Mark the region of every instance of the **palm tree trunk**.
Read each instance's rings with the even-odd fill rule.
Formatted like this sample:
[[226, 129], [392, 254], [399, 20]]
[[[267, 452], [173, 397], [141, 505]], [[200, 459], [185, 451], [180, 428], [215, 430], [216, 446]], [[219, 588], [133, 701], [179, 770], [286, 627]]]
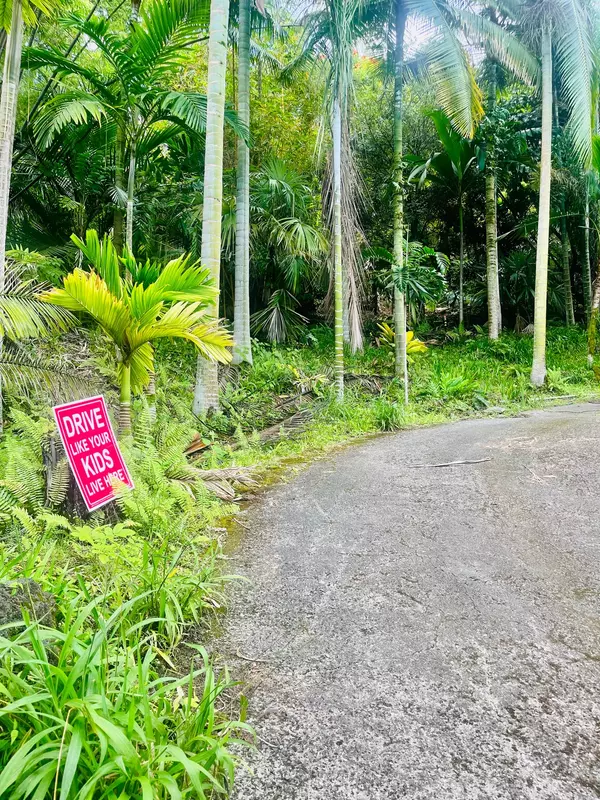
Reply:
[[584, 254], [582, 270], [582, 277], [584, 304], [585, 315], [587, 323], [589, 324], [591, 314], [592, 294], [591, 262], [590, 243], [590, 176], [586, 174], [585, 183], [585, 201], [584, 224]]
[[[404, 260], [404, 200], [403, 177], [403, 78], [404, 56], [404, 38], [406, 15], [403, 0], [396, 0], [395, 13], [396, 42], [395, 47], [394, 117], [394, 207], [393, 230], [394, 258], [396, 266], [401, 272]], [[402, 377], [404, 388], [404, 401], [408, 404], [408, 369], [406, 341], [406, 309], [405, 294], [395, 287], [394, 292], [395, 354], [395, 373], [397, 378]]]
[[540, 171], [539, 207], [536, 258], [536, 271], [534, 313], [534, 330], [533, 359], [530, 379], [534, 386], [543, 386], [546, 375], [546, 329], [549, 239], [550, 231], [550, 211], [552, 140], [552, 48], [549, 24], [545, 23], [542, 30], [542, 43], [541, 47], [542, 65], [542, 139]]
[[135, 184], [136, 162], [136, 149], [133, 141], [131, 145], [127, 187], [126, 231], [126, 244], [129, 251], [133, 253], [133, 222], [134, 200]]
[[[219, 289], [220, 277], [221, 228], [222, 205], [223, 141], [229, 0], [212, 0], [210, 14], [205, 160], [201, 263], [210, 269], [215, 286]], [[193, 403], [194, 414], [204, 414], [211, 409], [218, 409], [219, 404], [218, 387], [218, 370], [216, 362], [210, 362], [198, 356], [197, 371]], [[206, 315], [216, 320], [218, 316], [218, 296]]]
[[[11, 24], [11, 28], [6, 47], [0, 105], [0, 293], [4, 291], [5, 283], [5, 261], [7, 228], [12, 166], [12, 156], [20, 75], [23, 29], [21, 0], [13, 0]], [[2, 386], [0, 381], [0, 431], [3, 424], [3, 409]], [[2, 352], [3, 340], [0, 335], [0, 356]]]
[[[252, 363], [251, 337], [250, 333], [249, 260], [250, 220], [249, 175], [249, 146], [240, 136], [237, 143], [236, 247], [235, 256], [234, 331], [233, 363], [238, 364], [243, 362]], [[239, 7], [238, 38], [238, 115], [240, 122], [249, 129], [250, 121], [250, 0], [240, 0]]]
[[495, 173], [493, 167], [488, 167], [485, 178], [485, 188], [486, 204], [485, 208], [486, 228], [487, 289], [488, 301], [488, 333], [489, 339], [494, 340], [498, 339], [501, 329], [501, 310], [499, 280], [497, 236], [497, 202]]
[[338, 400], [343, 400], [344, 394], [344, 325], [343, 320], [344, 312], [343, 308], [344, 304], [342, 250], [341, 185], [341, 160], [342, 138], [341, 111], [339, 99], [334, 102], [332, 126], [333, 130], [333, 211], [334, 245], [333, 251], [334, 261], [334, 327], [335, 349], [335, 378]]
[[118, 430], [120, 435], [129, 435], [131, 432], [131, 369], [129, 364], [121, 364], [120, 395], [119, 420]]
[[[117, 129], [115, 148], [115, 188], [119, 190], [119, 195], [125, 191], [124, 160], [126, 143], [125, 140], [125, 133], [120, 124]], [[124, 217], [122, 208], [120, 205], [115, 208], [113, 218], [113, 240], [114, 246], [118, 254], [121, 255], [123, 248], [123, 239]], [[116, 201], [120, 202], [119, 196]]]
[[[491, 152], [486, 160], [485, 187], [486, 256], [487, 276], [488, 322], [488, 337], [492, 340], [498, 339], [502, 328], [499, 278], [497, 232], [497, 199], [496, 176], [494, 157], [495, 153]], [[491, 112], [495, 108], [497, 87], [496, 76], [496, 63], [492, 60], [491, 65], [491, 76], [488, 99], [488, 104]]]
[[459, 242], [460, 240], [459, 251], [459, 332], [464, 333], [464, 226], [463, 203], [462, 192], [459, 191], [458, 199], [459, 207]]
[[561, 233], [561, 255], [563, 275], [563, 281], [565, 300], [565, 312], [566, 326], [575, 325], [572, 288], [571, 284], [570, 265], [569, 239], [565, 215], [565, 205], [563, 200], [561, 210], [561, 219], [560, 223]]

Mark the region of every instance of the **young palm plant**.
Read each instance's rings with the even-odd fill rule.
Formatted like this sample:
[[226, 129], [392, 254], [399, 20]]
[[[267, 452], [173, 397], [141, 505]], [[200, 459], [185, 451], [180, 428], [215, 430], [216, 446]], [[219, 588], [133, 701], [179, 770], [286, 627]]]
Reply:
[[[192, 342], [205, 359], [227, 363], [230, 359], [230, 337], [206, 312], [217, 294], [208, 269], [192, 263], [188, 257], [182, 256], [168, 263], [151, 283], [136, 282], [132, 275], [139, 277], [142, 268], [128, 252], [123, 260], [119, 258], [111, 241], [106, 235], [101, 242], [96, 231], [89, 230], [85, 242], [73, 235], [73, 241], [93, 268], [89, 271], [76, 269], [64, 278], [62, 288], [54, 288], [41, 295], [44, 301], [91, 317], [107, 335], [116, 348], [119, 357], [118, 372], [120, 387], [119, 431], [127, 435], [131, 430], [131, 395], [147, 386], [154, 369], [154, 342], [161, 338], [180, 338]], [[126, 278], [120, 275], [121, 262], [126, 266]]]

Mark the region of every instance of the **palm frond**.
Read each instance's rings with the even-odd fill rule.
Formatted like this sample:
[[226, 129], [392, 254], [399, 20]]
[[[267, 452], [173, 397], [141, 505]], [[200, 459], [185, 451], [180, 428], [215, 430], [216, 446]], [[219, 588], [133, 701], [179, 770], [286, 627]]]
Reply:
[[576, 155], [586, 166], [590, 162], [592, 151], [592, 104], [591, 89], [592, 67], [590, 33], [591, 27], [585, 7], [577, 0], [557, 0], [560, 15], [554, 33], [558, 64], [561, 77], [562, 93], [569, 111], [569, 119], [566, 130], [572, 141]]
[[38, 144], [43, 148], [48, 148], [68, 124], [82, 125], [93, 120], [99, 124], [106, 113], [105, 105], [95, 95], [79, 90], [73, 90], [55, 96], [45, 103], [41, 111], [36, 117], [33, 123], [33, 131]]
[[14, 341], [24, 339], [50, 335], [66, 331], [69, 327], [75, 323], [75, 319], [69, 312], [62, 308], [50, 306], [41, 300], [39, 295], [49, 287], [29, 281], [22, 282], [16, 274], [8, 273], [6, 280], [5, 292], [0, 293], [0, 329], [5, 336]]

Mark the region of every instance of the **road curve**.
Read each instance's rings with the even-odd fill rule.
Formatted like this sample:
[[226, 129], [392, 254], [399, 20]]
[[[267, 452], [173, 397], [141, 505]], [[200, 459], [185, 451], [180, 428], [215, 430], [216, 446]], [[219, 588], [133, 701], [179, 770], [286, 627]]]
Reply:
[[[234, 800], [440, 800], [492, 798], [496, 800], [583, 800], [600, 797], [600, 405], [578, 405], [530, 413], [517, 418], [467, 421], [376, 438], [313, 464], [291, 482], [270, 490], [249, 514], [242, 541], [232, 556], [232, 570], [251, 579], [237, 590], [219, 650], [246, 684], [250, 720], [258, 730], [258, 750], [248, 758], [253, 774], [240, 771]], [[450, 466], [423, 466], [454, 461], [478, 461]]]

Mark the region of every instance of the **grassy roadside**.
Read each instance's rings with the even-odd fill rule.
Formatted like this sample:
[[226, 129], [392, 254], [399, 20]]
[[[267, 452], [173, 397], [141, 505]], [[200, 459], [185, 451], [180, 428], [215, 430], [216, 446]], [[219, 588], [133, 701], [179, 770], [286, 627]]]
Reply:
[[[401, 385], [391, 377], [393, 358], [389, 348], [368, 345], [362, 353], [347, 356], [347, 371], [351, 374], [343, 404], [334, 399], [330, 363], [331, 343], [328, 329], [316, 329], [302, 348], [274, 348], [261, 346], [257, 349], [253, 368], [245, 368], [239, 387], [228, 385], [224, 392], [223, 413], [209, 420], [201, 435], [212, 445], [198, 462], [208, 468], [235, 466], [252, 467], [264, 480], [270, 471], [280, 471], [285, 462], [308, 460], [341, 444], [367, 435], [467, 418], [515, 414], [527, 409], [547, 407], [553, 403], [591, 399], [599, 394], [598, 380], [587, 365], [585, 333], [579, 328], [554, 328], [549, 331], [547, 385], [537, 390], [529, 384], [532, 344], [531, 337], [506, 333], [499, 342], [490, 342], [484, 335], [439, 343], [434, 339], [425, 354], [415, 356], [410, 365], [411, 386], [409, 406], [403, 404]], [[268, 426], [275, 433], [281, 421], [280, 433], [265, 443], [256, 431]], [[287, 430], [284, 420], [299, 412], [300, 424]]]

